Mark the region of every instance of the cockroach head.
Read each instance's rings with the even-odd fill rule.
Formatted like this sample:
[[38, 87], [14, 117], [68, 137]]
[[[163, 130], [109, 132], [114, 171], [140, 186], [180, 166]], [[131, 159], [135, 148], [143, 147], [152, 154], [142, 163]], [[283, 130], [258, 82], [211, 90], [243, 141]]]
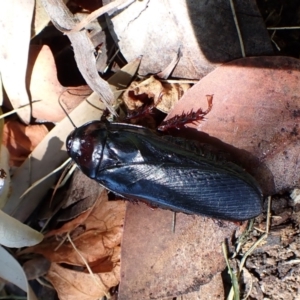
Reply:
[[101, 164], [103, 148], [105, 144], [107, 135], [107, 131], [106, 124], [100, 121], [93, 121], [83, 125], [71, 132], [66, 141], [67, 151], [69, 155], [75, 162], [84, 174], [92, 178], [94, 178], [99, 165]]

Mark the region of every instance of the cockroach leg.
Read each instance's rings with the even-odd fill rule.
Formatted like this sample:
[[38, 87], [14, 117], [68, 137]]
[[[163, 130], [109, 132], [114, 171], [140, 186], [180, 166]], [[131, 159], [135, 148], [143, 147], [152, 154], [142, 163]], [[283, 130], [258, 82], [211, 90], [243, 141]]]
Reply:
[[173, 212], [172, 225], [172, 233], [175, 233], [176, 219], [176, 212]]
[[195, 124], [205, 119], [205, 116], [211, 111], [213, 104], [212, 106], [213, 95], [206, 95], [208, 104], [208, 108], [204, 111], [200, 108], [196, 111], [191, 110], [190, 112], [186, 113], [183, 112], [181, 115], [177, 115], [170, 119], [166, 121], [162, 122], [162, 123], [158, 128], [158, 130], [162, 131], [166, 131], [172, 128], [180, 129], [181, 128], [186, 126], [186, 124], [190, 123]]

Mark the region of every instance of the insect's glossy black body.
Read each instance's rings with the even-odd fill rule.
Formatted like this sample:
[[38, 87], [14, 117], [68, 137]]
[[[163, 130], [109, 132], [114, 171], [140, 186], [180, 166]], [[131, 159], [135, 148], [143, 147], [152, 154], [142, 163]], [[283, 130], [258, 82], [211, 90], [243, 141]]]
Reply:
[[138, 199], [145, 200], [153, 205], [190, 214], [205, 215], [211, 217], [229, 220], [244, 220], [252, 218], [260, 214], [262, 209], [262, 193], [254, 179], [242, 169], [232, 163], [219, 162], [197, 154], [179, 146], [170, 139], [166, 140], [152, 131], [140, 126], [117, 123], [106, 123], [99, 121], [93, 121], [74, 130], [68, 137], [67, 144], [68, 153], [72, 157], [83, 173], [117, 194], [129, 199]]

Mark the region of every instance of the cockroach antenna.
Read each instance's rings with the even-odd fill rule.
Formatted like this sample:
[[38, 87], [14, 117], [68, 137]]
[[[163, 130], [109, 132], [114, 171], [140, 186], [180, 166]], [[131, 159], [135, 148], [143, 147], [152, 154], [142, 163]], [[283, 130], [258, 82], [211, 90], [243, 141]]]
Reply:
[[63, 106], [61, 102], [61, 97], [63, 93], [64, 92], [62, 92], [59, 97], [58, 102], [60, 106], [64, 112], [66, 116], [69, 120], [71, 124], [72, 124], [74, 128], [78, 128], [77, 127], [73, 121], [70, 117], [68, 113], [64, 107]]

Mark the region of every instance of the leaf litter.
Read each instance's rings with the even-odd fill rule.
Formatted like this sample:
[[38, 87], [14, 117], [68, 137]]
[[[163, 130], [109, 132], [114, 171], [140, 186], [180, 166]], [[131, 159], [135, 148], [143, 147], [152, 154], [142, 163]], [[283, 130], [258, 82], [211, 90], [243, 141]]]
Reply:
[[[197, 86], [189, 91], [178, 104], [176, 104], [181, 88], [172, 92], [170, 99], [166, 99], [156, 107], [165, 112], [174, 107], [168, 118], [172, 117], [178, 111], [188, 111], [206, 107], [205, 100], [205, 95], [214, 94], [214, 106], [205, 121], [201, 123], [199, 128], [207, 133], [198, 136], [206, 140], [215, 137], [212, 142], [232, 152], [235, 159], [260, 180], [266, 194], [289, 190], [297, 186], [299, 182], [298, 173], [297, 154], [299, 143], [297, 123], [299, 104], [297, 81], [298, 67], [298, 61], [281, 58], [262, 58], [233, 61], [234, 56], [238, 58], [236, 40], [232, 44], [235, 48], [230, 59], [214, 59], [207, 65], [207, 58], [203, 66], [203, 60], [207, 45], [202, 43], [202, 54], [198, 52], [197, 48], [185, 49], [178, 68], [174, 73], [189, 78], [204, 77]], [[93, 217], [93, 211], [97, 206], [98, 202], [93, 206], [61, 227], [50, 232], [44, 243], [49, 242], [48, 246], [55, 247], [60, 243], [54, 240], [54, 236], [60, 237], [71, 231], [70, 240], [65, 240], [57, 250], [59, 254], [42, 249], [52, 262], [48, 275], [55, 284], [61, 299], [69, 297], [84, 299], [94, 299], [100, 295], [108, 295], [108, 286], [116, 285], [120, 279], [120, 251], [123, 252], [124, 264], [131, 266], [135, 264], [137, 248], [142, 247], [142, 239], [136, 243], [132, 250], [132, 260], [124, 255], [130, 248], [125, 245], [134, 235], [140, 236], [139, 226], [149, 215], [150, 210], [146, 207], [145, 212], [141, 213], [143, 205], [133, 206], [140, 217], [138, 221], [132, 222], [134, 231], [126, 238], [120, 250], [121, 231], [121, 220], [116, 221], [116, 227], [113, 226], [114, 222], [104, 218], [105, 223], [97, 222], [98, 215]], [[248, 260], [248, 276], [254, 278], [256, 294], [251, 294], [254, 298], [261, 299], [267, 295], [271, 295], [274, 281], [284, 291], [286, 300], [296, 291], [297, 268], [292, 269], [288, 266], [297, 266], [297, 260], [293, 257], [298, 257], [297, 238], [298, 219], [297, 214], [297, 204], [282, 196], [273, 200], [280, 207], [272, 206], [273, 215], [270, 235], [264, 248], [259, 248], [255, 254], [254, 258]], [[169, 290], [162, 286], [160, 292], [152, 288], [158, 273], [154, 274], [148, 271], [149, 280], [145, 286], [150, 287], [150, 293], [158, 295], [164, 290], [171, 294], [192, 292], [197, 293], [197, 288], [202, 291], [204, 280], [184, 285], [189, 281], [189, 276], [182, 276], [175, 272], [176, 268], [171, 262], [163, 271], [172, 272], [170, 277], [181, 278], [180, 284], [174, 286], [174, 278]], [[159, 62], [152, 63], [146, 51], [142, 71], [157, 69], [152, 73], [157, 73], [168, 60], [178, 49], [178, 43], [170, 44], [174, 48], [167, 51], [148, 49], [153, 57], [153, 53], [159, 53], [165, 55]], [[162, 82], [158, 84], [157, 80], [150, 79], [150, 84], [145, 82], [147, 98], [155, 98], [155, 105], [160, 97]], [[145, 239], [144, 243], [150, 247], [143, 252], [138, 254], [140, 261], [147, 261], [150, 252], [157, 244], [154, 231], [152, 244], [147, 239], [147, 232], [155, 227], [152, 223], [142, 235]], [[120, 40], [121, 49], [126, 56], [135, 55], [124, 47], [127, 37], [119, 33], [120, 26], [117, 22], [118, 16], [114, 21]], [[179, 214], [179, 222], [176, 226], [176, 230], [184, 229], [180, 218], [187, 219], [193, 224], [194, 217]], [[141, 91], [136, 92], [135, 87], [131, 87], [131, 98], [134, 108]], [[255, 53], [257, 49], [249, 50], [249, 41], [254, 39], [247, 39], [247, 33], [244, 32], [246, 54]], [[97, 244], [102, 253], [100, 255], [89, 248], [91, 242]], [[261, 54], [270, 51], [269, 41], [257, 52]], [[144, 7], [144, 3], [137, 2], [136, 6], [143, 6], [146, 13], [153, 10], [152, 1], [148, 7]], [[197, 137], [194, 129], [187, 129], [182, 135]], [[87, 268], [81, 257], [88, 262], [96, 277], [87, 273]], [[184, 244], [191, 245], [198, 239], [196, 230], [194, 235]], [[208, 246], [204, 241], [199, 239], [197, 251], [201, 252], [201, 245], [204, 249]], [[161, 217], [152, 221], [159, 225], [161, 221], [169, 212], [163, 211]], [[81, 271], [65, 267], [62, 262], [80, 267]], [[132, 296], [133, 289], [124, 294], [124, 288], [120, 292], [120, 297]], [[195, 41], [187, 30], [185, 37], [195, 46]], [[256, 226], [258, 233], [264, 221], [258, 217]], [[205, 226], [213, 226], [210, 222], [203, 221], [203, 234], [208, 232]], [[141, 18], [137, 18], [130, 24], [139, 27]], [[217, 69], [218, 64], [227, 60], [232, 62]], [[139, 56], [143, 52], [137, 43], [135, 47]], [[285, 278], [292, 288], [289, 290], [281, 278]], [[209, 274], [207, 278], [215, 278], [219, 271]], [[212, 236], [220, 232], [217, 227], [213, 227]], [[141, 291], [142, 285], [137, 287], [139, 292], [137, 297], [142, 297]], [[125, 12], [132, 16], [132, 6]], [[257, 236], [255, 232], [249, 239], [254, 241]], [[190, 265], [191, 258], [188, 258], [183, 264]], [[254, 156], [249, 160], [245, 159], [250, 153]], [[125, 222], [132, 220], [132, 216], [128, 215]], [[106, 225], [111, 223], [112, 227], [106, 231]], [[264, 260], [265, 252], [269, 257], [268, 261]], [[218, 295], [224, 295], [224, 291], [219, 292], [214, 291]], [[180, 252], [184, 252], [182, 247], [175, 248]], [[81, 286], [81, 282], [90, 282], [85, 286]], [[216, 46], [217, 52], [210, 51], [214, 54], [219, 52], [220, 48]], [[130, 278], [126, 275], [121, 284]], [[258, 168], [260, 162], [263, 162], [263, 168]], [[106, 249], [114, 249], [110, 252], [105, 254]], [[216, 13], [211, 8], [210, 13], [214, 14], [214, 19]], [[200, 64], [195, 63], [200, 56]], [[167, 93], [164, 89], [165, 95], [160, 98], [166, 98]], [[205, 77], [212, 69], [216, 70]], [[212, 280], [215, 287], [219, 284]], [[287, 226], [288, 222], [292, 222], [292, 226]], [[94, 228], [92, 224], [97, 224], [98, 228]], [[275, 263], [279, 267], [272, 269]], [[224, 269], [224, 265], [220, 264], [220, 269]], [[194, 98], [191, 105], [189, 98]], [[101, 237], [99, 242], [95, 235]], [[163, 241], [164, 233], [160, 232]], [[251, 34], [258, 31], [252, 29]], [[252, 76], [248, 70], [254, 71]], [[165, 241], [161, 247], [167, 246]], [[173, 263], [174, 256], [170, 253]], [[237, 5], [239, 10], [244, 8]], [[207, 32], [210, 37], [215, 36]], [[79, 55], [77, 47], [75, 53]], [[190, 53], [197, 53], [193, 57]], [[261, 37], [265, 34], [260, 31]], [[153, 268], [158, 271], [157, 265]], [[54, 14], [51, 19], [56, 19]], [[81, 61], [83, 56], [78, 56]], [[189, 56], [189, 61], [184, 60]], [[170, 236], [170, 231], [165, 233]], [[75, 246], [71, 246], [71, 240]], [[102, 277], [98, 276], [102, 271]], [[76, 43], [75, 39], [71, 40]]]
[[[101, 297], [108, 294], [110, 288], [117, 285], [120, 279], [120, 248], [125, 212], [125, 205], [124, 201], [108, 201], [106, 191], [103, 191], [96, 203], [88, 212], [84, 221], [81, 215], [68, 223], [60, 229], [48, 232], [44, 241], [35, 247], [25, 249], [19, 254], [34, 253], [41, 254], [51, 262], [51, 266], [47, 276], [48, 279], [53, 285], [62, 299], [74, 299], [66, 297], [84, 297], [81, 299], [95, 299], [94, 296]], [[63, 236], [69, 232], [74, 246]], [[86, 263], [91, 269], [93, 274], [87, 274]], [[69, 267], [74, 266], [80, 267], [80, 269], [75, 270]], [[70, 284], [65, 286], [66, 281]]]

